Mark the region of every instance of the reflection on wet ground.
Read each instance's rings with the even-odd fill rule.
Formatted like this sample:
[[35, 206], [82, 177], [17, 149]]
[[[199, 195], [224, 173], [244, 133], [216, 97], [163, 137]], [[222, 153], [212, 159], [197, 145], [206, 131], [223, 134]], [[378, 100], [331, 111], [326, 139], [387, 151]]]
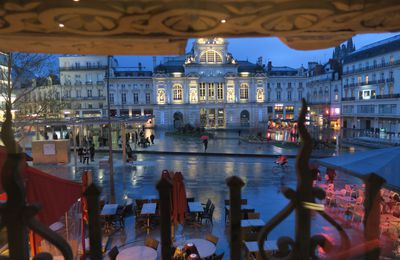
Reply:
[[[296, 184], [296, 177], [294, 171], [284, 174], [272, 174], [273, 158], [253, 158], [196, 156], [150, 155], [138, 155], [138, 161], [133, 165], [123, 165], [120, 159], [116, 160], [114, 170], [117, 202], [122, 203], [124, 198], [130, 198], [135, 199], [158, 194], [155, 186], [160, 177], [162, 170], [166, 169], [174, 171], [181, 171], [184, 177], [188, 197], [195, 197], [196, 201], [205, 203], [209, 197], [217, 207], [214, 213], [214, 226], [203, 229], [186, 228], [177, 230], [177, 237], [204, 237], [206, 232], [211, 232], [219, 237], [218, 247], [219, 251], [224, 251], [229, 258], [229, 252], [226, 229], [224, 221], [224, 201], [229, 196], [225, 178], [234, 175], [241, 177], [245, 183], [242, 197], [248, 199], [248, 203], [254, 206], [256, 210], [261, 213], [261, 218], [267, 221], [280, 211], [288, 202], [280, 192], [280, 188], [284, 185], [295, 188]], [[102, 194], [108, 197], [109, 189], [109, 176], [108, 167], [99, 167], [97, 161], [88, 166], [80, 167], [75, 170], [73, 166], [56, 165], [50, 166], [43, 165], [35, 166], [54, 175], [73, 180], [80, 181], [82, 171], [89, 168], [93, 173], [93, 180], [103, 189]], [[272, 232], [268, 238], [273, 240], [283, 236], [294, 236], [294, 214], [292, 214]], [[322, 232], [332, 239], [337, 240], [338, 236], [334, 228], [320, 217], [314, 213], [312, 227], [313, 233]], [[141, 231], [135, 230], [133, 226], [133, 218], [130, 218], [124, 232], [113, 243], [123, 243], [144, 238], [146, 234]], [[336, 187], [344, 186], [345, 183], [360, 184], [360, 180], [338, 172]], [[159, 237], [159, 228], [150, 232], [153, 237]], [[295, 160], [289, 158], [289, 164], [294, 166]], [[105, 154], [98, 154], [96, 159], [101, 158]]]

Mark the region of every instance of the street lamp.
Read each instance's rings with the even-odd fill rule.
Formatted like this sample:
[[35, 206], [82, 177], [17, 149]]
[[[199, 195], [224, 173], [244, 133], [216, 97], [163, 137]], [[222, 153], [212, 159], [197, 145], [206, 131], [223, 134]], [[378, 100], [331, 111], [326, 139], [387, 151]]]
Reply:
[[116, 199], [115, 198], [115, 189], [114, 185], [113, 166], [113, 161], [112, 140], [112, 134], [111, 132], [112, 128], [111, 121], [110, 108], [109, 95], [110, 97], [109, 89], [110, 67], [111, 66], [110, 61], [111, 57], [109, 54], [107, 57], [107, 67], [106, 78], [107, 98], [107, 106], [108, 112], [107, 110], [108, 126], [108, 130], [109, 150], [109, 164], [110, 184], [110, 199], [111, 203], [115, 203]]

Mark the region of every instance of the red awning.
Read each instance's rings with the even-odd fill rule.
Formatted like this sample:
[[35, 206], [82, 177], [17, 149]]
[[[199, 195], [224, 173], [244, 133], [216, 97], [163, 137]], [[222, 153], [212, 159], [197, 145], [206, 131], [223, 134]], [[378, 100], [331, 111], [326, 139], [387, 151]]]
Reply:
[[50, 225], [59, 220], [59, 218], [65, 214], [70, 208], [82, 195], [82, 185], [78, 183], [60, 178], [50, 175], [32, 167], [27, 167], [25, 171], [27, 180], [26, 183], [26, 193], [28, 202], [34, 203], [32, 202], [40, 203], [42, 207], [38, 214], [39, 220], [45, 224]]
[[[26, 190], [27, 201], [31, 203], [38, 203], [41, 205], [41, 209], [38, 214], [39, 219], [43, 224], [50, 225], [59, 220], [59, 218], [65, 214], [70, 208], [82, 195], [82, 185], [79, 183], [67, 180], [50, 175], [33, 167], [26, 166], [24, 169], [24, 175]], [[0, 147], [0, 175], [6, 156], [6, 151], [4, 147]]]

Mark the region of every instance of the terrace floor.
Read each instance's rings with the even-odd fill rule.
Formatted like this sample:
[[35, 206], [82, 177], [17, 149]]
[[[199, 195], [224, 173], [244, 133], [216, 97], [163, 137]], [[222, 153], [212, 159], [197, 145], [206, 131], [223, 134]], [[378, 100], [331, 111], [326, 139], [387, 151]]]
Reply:
[[[123, 164], [121, 160], [121, 154], [116, 154], [114, 163], [115, 185], [117, 203], [122, 204], [126, 198], [137, 199], [149, 196], [158, 196], [155, 186], [160, 178], [162, 170], [179, 171], [183, 173], [187, 196], [204, 203], [210, 198], [216, 207], [213, 226], [206, 224], [200, 228], [196, 228], [184, 226], [177, 227], [175, 238], [177, 242], [190, 238], [204, 238], [206, 233], [211, 233], [219, 237], [217, 252], [224, 252], [227, 260], [229, 256], [227, 226], [224, 222], [224, 200], [229, 197], [228, 188], [225, 182], [226, 178], [233, 175], [241, 177], [245, 183], [242, 192], [242, 197], [247, 199], [249, 204], [261, 213], [261, 219], [267, 221], [286, 205], [288, 201], [280, 192], [282, 185], [295, 188], [296, 182], [295, 172], [273, 174], [271, 170], [275, 158], [259, 158], [208, 156], [159, 155], [139, 154], [137, 162], [133, 165]], [[93, 171], [93, 181], [101, 187], [103, 196], [108, 197], [109, 191], [109, 175], [108, 166], [100, 167], [98, 161], [106, 154], [97, 153], [95, 162], [86, 165], [80, 164], [76, 170], [72, 164], [66, 165], [38, 165], [34, 166], [49, 173], [63, 178], [80, 181], [82, 172], [87, 169]], [[113, 245], [122, 245], [134, 243], [142, 243], [147, 235], [145, 230], [134, 229], [134, 217], [128, 217], [125, 229], [117, 232], [113, 236]], [[312, 233], [323, 233], [330, 239], [338, 242], [339, 237], [333, 227], [318, 215], [313, 214]], [[282, 236], [294, 237], [294, 213], [287, 218], [269, 235], [268, 239], [275, 240]], [[346, 219], [339, 216], [334, 216], [346, 229], [353, 241], [359, 241], [360, 233], [358, 229], [361, 225], [357, 225], [357, 230]], [[355, 184], [360, 184], [360, 180], [350, 176], [339, 173], [335, 182], [337, 187], [343, 186], [348, 183]], [[383, 254], [390, 257], [394, 242], [385, 243], [388, 237], [384, 234], [381, 241], [385, 247]], [[149, 235], [157, 239], [161, 236], [159, 228], [152, 229]], [[289, 164], [294, 166], [295, 160], [289, 158]]]

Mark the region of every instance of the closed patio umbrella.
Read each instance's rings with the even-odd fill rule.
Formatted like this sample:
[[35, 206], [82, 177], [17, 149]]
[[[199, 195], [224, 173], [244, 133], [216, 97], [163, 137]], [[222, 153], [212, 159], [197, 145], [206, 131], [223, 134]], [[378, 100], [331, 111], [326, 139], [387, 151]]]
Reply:
[[183, 224], [184, 222], [185, 216], [185, 212], [187, 208], [187, 202], [185, 186], [183, 181], [183, 177], [181, 173], [182, 172], [176, 172], [173, 178], [172, 204], [172, 215], [173, 223], [176, 224], [180, 223]]

